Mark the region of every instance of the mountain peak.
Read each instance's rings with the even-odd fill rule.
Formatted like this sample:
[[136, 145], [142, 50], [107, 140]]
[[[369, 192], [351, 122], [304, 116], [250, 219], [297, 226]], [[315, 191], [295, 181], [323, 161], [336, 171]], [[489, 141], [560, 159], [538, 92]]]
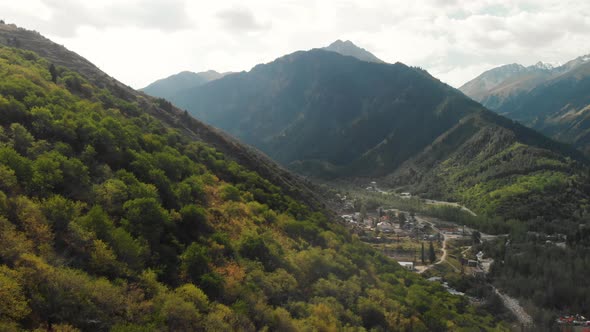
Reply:
[[333, 47], [342, 47], [342, 46], [359, 48], [359, 47], [355, 45], [352, 41], [348, 40], [342, 41], [344, 40], [338, 39], [329, 45], [328, 48]]
[[385, 63], [383, 61], [365, 49], [358, 46], [349, 40], [343, 41], [339, 39], [332, 43], [328, 46], [322, 49], [342, 54], [340, 55], [351, 56], [363, 61], [379, 63]]
[[549, 63], [545, 63], [541, 61], [539, 61], [533, 66], [532, 67], [539, 69], [546, 70], [550, 70], [554, 69], [554, 67], [553, 65]]

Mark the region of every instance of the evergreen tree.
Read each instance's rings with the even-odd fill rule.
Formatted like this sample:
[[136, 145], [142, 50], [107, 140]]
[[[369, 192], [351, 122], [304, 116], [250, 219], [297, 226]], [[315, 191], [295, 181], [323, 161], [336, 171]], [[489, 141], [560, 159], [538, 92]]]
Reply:
[[49, 71], [51, 75], [51, 78], [52, 82], [56, 83], [58, 75], [57, 70], [54, 64], [52, 63], [49, 68]]
[[422, 264], [425, 264], [425, 253], [424, 244], [422, 241], [421, 246], [421, 260]]
[[429, 258], [431, 263], [434, 263], [436, 260], [436, 256], [432, 241], [430, 242], [429, 251]]
[[367, 215], [367, 213], [365, 204], [362, 204], [360, 211], [360, 221], [363, 222], [364, 222]]
[[399, 217], [400, 227], [404, 227], [402, 226], [404, 225], [406, 221], [406, 217], [404, 213], [400, 213]]
[[481, 233], [478, 231], [473, 231], [472, 234], [472, 240], [474, 245], [479, 244], [481, 239]]

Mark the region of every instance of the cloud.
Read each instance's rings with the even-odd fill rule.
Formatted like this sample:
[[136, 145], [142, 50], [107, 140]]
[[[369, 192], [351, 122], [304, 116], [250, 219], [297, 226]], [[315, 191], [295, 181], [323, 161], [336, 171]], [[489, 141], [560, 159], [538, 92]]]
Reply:
[[114, 76], [136, 87], [142, 87], [154, 80], [184, 70], [201, 71], [211, 69], [222, 71], [241, 71], [291, 52], [325, 46], [337, 39], [348, 39], [372, 52], [378, 57], [389, 62], [399, 61], [424, 68], [445, 82], [458, 86], [473, 77], [476, 71], [508, 63], [534, 64], [538, 61], [551, 62], [564, 62], [590, 52], [590, 2], [577, 0], [432, 0], [415, 1], [389, 0], [307, 0], [303, 1], [233, 0], [209, 1], [168, 0], [19, 0], [2, 3], [2, 19], [30, 29], [35, 29], [96, 63]]
[[271, 28], [271, 22], [263, 23], [258, 22], [252, 11], [246, 8], [238, 7], [234, 7], [234, 8], [222, 10], [217, 13], [217, 18], [222, 21], [223, 26], [228, 30], [232, 32], [238, 32], [238, 33], [255, 31], [266, 30]]
[[52, 33], [61, 37], [75, 37], [80, 27], [91, 27], [99, 29], [125, 27], [133, 27], [160, 30], [170, 32], [189, 28], [194, 25], [186, 13], [186, 0], [139, 0], [122, 2], [118, 1], [114, 2], [102, 1], [96, 3], [73, 0], [40, 0], [49, 13], [48, 18], [43, 19], [39, 18], [38, 23], [44, 31]]

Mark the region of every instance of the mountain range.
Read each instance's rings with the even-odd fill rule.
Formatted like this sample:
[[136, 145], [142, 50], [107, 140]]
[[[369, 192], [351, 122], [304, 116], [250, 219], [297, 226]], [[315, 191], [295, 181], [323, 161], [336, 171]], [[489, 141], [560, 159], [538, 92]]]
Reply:
[[[575, 176], [585, 159], [574, 149], [551, 140], [519, 124], [494, 114], [459, 91], [441, 82], [423, 70], [398, 63], [392, 64], [369, 62], [321, 49], [300, 51], [254, 67], [251, 71], [233, 74], [193, 89], [181, 91], [170, 100], [200, 119], [227, 132], [244, 142], [253, 145], [284, 166], [301, 174], [324, 179], [381, 178], [394, 187], [404, 187], [421, 194], [467, 203], [482, 213], [522, 219], [535, 218], [538, 214], [566, 216], [578, 207], [575, 202], [586, 195], [577, 190], [579, 196], [560, 195], [555, 204], [565, 203], [559, 208], [546, 204], [539, 211], [516, 206], [529, 207], [536, 196], [546, 194], [556, 186], [566, 188], [574, 183], [567, 180]], [[560, 179], [554, 183], [529, 186], [522, 183], [525, 178], [536, 182], [550, 174]], [[507, 190], [519, 186], [517, 191]]]
[[486, 308], [473, 308], [465, 298], [452, 295], [444, 288], [404, 269], [352, 235], [325, 207], [327, 194], [318, 187], [280, 167], [260, 152], [193, 118], [165, 100], [148, 96], [117, 81], [78, 55], [34, 32], [0, 23], [0, 241], [0, 331], [40, 330], [63, 331], [245, 331], [268, 330], [288, 331], [327, 330], [437, 330], [449, 328], [507, 330], [506, 324], [490, 316]]
[[572, 144], [586, 153], [590, 151], [590, 130], [588, 108], [590, 104], [590, 55], [585, 55], [570, 61], [563, 65], [554, 67], [539, 63], [533, 66], [526, 67], [516, 64], [507, 65], [489, 70], [460, 87], [461, 91], [490, 109], [524, 124], [558, 140]]
[[[581, 130], [585, 103], [586, 57], [556, 68], [541, 64], [527, 68], [515, 65], [491, 73], [460, 91], [441, 82], [426, 71], [400, 63], [388, 64], [348, 41], [338, 41], [326, 48], [295, 52], [240, 73], [180, 73], [150, 86], [151, 96], [124, 85], [78, 55], [34, 32], [0, 22], [0, 288], [2, 295], [0, 330], [95, 330], [99, 331], [266, 330], [294, 331], [383, 330], [443, 331], [448, 330], [508, 330], [505, 323], [489, 314], [495, 303], [473, 307], [466, 297], [451, 295], [443, 286], [409, 272], [350, 233], [331, 208], [333, 194], [311, 180], [359, 182], [377, 181], [386, 188], [463, 203], [478, 215], [466, 217], [456, 209], [445, 210], [470, 225], [498, 233], [510, 232], [509, 239], [480, 244], [496, 260], [490, 273], [507, 287], [549, 310], [586, 309], [589, 289], [581, 282], [587, 259], [585, 225], [590, 214], [590, 175], [587, 158], [572, 146], [552, 139], [520, 123], [535, 127], [540, 118], [549, 124], [552, 98], [536, 100], [549, 94], [573, 107], [559, 119], [577, 118]], [[496, 114], [465, 94], [482, 95], [501, 87], [511, 97], [494, 101], [507, 111]], [[540, 236], [541, 232], [567, 234], [567, 251]], [[569, 134], [560, 123], [552, 136]], [[526, 117], [538, 119], [528, 124]]]
[[[213, 70], [196, 73], [188, 71], [184, 71], [156, 81], [141, 89], [139, 89], [149, 95], [166, 99], [175, 100], [177, 95], [202, 85], [211, 81], [215, 80], [232, 73], [231, 72], [219, 73]], [[379, 63], [385, 63], [365, 49], [357, 46], [350, 41], [338, 40], [323, 48], [324, 50], [338, 53], [347, 56], [351, 56], [363, 61]]]

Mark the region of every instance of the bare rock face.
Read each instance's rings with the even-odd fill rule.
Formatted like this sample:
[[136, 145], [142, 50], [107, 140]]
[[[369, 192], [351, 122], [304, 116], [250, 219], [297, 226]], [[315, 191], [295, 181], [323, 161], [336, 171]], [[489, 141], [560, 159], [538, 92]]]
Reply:
[[325, 50], [331, 51], [347, 56], [351, 56], [363, 61], [379, 63], [386, 63], [374, 55], [365, 49], [357, 46], [349, 40], [346, 41], [338, 40], [328, 46], [323, 48]]

